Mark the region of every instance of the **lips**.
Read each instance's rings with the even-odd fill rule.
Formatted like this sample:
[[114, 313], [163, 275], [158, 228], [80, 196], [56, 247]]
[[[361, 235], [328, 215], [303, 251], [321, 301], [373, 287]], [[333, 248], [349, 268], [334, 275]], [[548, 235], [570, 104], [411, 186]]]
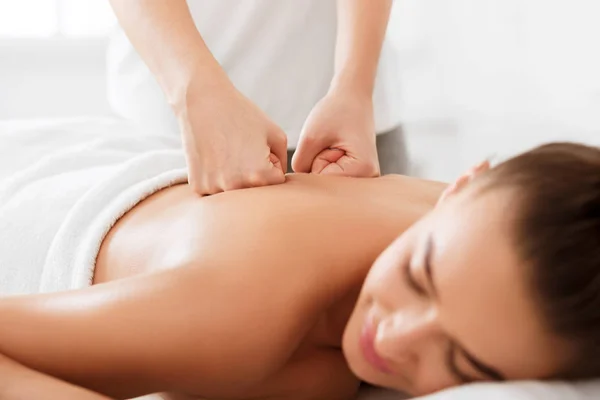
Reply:
[[380, 372], [387, 374], [391, 374], [391, 370], [383, 359], [377, 353], [375, 347], [375, 338], [377, 330], [377, 327], [372, 317], [367, 317], [367, 318], [363, 327], [359, 341], [363, 355], [367, 362]]

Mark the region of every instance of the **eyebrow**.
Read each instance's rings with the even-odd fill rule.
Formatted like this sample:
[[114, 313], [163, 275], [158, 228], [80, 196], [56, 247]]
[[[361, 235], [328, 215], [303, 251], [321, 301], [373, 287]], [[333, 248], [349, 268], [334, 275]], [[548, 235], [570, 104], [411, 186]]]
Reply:
[[[480, 361], [470, 353], [461, 345], [455, 340], [453, 340], [457, 350], [459, 350], [472, 367], [479, 372], [495, 381], [504, 381], [506, 380], [505, 376], [496, 369]], [[439, 301], [439, 297], [434, 278], [432, 266], [432, 257], [434, 250], [434, 244], [433, 235], [429, 234], [427, 240], [424, 261], [424, 266], [429, 285], [434, 295]], [[458, 370], [458, 369], [455, 365], [455, 369]]]

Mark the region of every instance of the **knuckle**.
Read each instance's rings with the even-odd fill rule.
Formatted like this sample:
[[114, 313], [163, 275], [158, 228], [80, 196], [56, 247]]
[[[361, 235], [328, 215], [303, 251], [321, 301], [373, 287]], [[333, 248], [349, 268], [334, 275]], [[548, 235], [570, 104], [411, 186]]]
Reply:
[[374, 160], [368, 163], [367, 169], [368, 173], [372, 176], [379, 176], [381, 172], [379, 161], [377, 155]]
[[306, 144], [310, 145], [314, 143], [315, 143], [316, 139], [313, 135], [307, 132], [306, 134], [302, 136], [301, 141], [305, 143]]
[[194, 193], [195, 193], [200, 196], [202, 196], [206, 194], [206, 190], [204, 185], [198, 184], [198, 183], [194, 181], [190, 181], [189, 183]]
[[267, 181], [264, 175], [265, 175], [263, 171], [255, 171], [253, 172], [248, 174], [245, 179], [246, 181], [250, 187], [256, 187], [265, 186], [267, 183]]
[[197, 195], [202, 196], [209, 194], [211, 194], [211, 186], [205, 176], [198, 177], [190, 175], [188, 179], [188, 182], [192, 189]]
[[285, 182], [285, 176], [282, 172], [282, 174], [275, 174], [268, 180], [268, 184], [279, 184]]
[[207, 195], [213, 195], [223, 191], [223, 189], [217, 185], [207, 185], [207, 189], [205, 191]]
[[211, 195], [221, 192], [225, 190], [224, 180], [222, 175], [212, 173], [214, 174], [207, 175], [206, 182], [206, 192]]
[[277, 135], [280, 139], [283, 142], [287, 142], [287, 136], [285, 132], [281, 129], [278, 129], [277, 134]]
[[222, 188], [226, 191], [240, 189], [244, 187], [244, 183], [243, 179], [239, 176], [236, 175], [236, 176], [228, 178], [225, 182]]
[[364, 177], [376, 177], [380, 175], [380, 171], [378, 167], [374, 166], [367, 166], [369, 167], [364, 167], [361, 171], [360, 175]]

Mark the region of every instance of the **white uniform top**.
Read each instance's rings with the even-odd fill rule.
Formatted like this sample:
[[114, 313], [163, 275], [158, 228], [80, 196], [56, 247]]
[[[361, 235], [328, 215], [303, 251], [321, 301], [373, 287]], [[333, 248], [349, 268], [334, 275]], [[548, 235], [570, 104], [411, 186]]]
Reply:
[[[333, 75], [337, 19], [336, 0], [187, 0], [195, 23], [208, 47], [238, 89], [255, 103], [287, 133], [290, 149], [296, 146], [303, 123], [314, 105], [326, 94]], [[145, 129], [178, 132], [177, 123], [157, 83], [122, 31], [116, 33], [109, 48], [108, 61], [109, 102], [117, 113], [138, 123]], [[377, 133], [393, 129], [399, 124], [400, 114], [398, 107], [398, 69], [393, 50], [389, 43], [384, 43], [374, 94], [374, 107]]]

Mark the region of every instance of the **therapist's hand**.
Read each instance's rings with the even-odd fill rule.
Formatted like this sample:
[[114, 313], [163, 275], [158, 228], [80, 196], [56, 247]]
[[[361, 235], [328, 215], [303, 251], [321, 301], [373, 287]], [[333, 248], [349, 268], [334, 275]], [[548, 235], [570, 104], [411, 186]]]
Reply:
[[341, 90], [333, 90], [317, 103], [309, 115], [303, 127], [298, 146], [293, 158], [292, 165], [294, 171], [299, 172], [360, 177], [374, 177], [380, 175], [380, 171], [376, 145], [372, 97]]
[[284, 132], [273, 122], [254, 104], [233, 87], [229, 80], [219, 82], [214, 80], [209, 83], [202, 81], [190, 85], [187, 92], [185, 106], [177, 114], [182, 133], [189, 173], [189, 183], [198, 195], [208, 195], [230, 190], [284, 183], [287, 164], [287, 138]]

